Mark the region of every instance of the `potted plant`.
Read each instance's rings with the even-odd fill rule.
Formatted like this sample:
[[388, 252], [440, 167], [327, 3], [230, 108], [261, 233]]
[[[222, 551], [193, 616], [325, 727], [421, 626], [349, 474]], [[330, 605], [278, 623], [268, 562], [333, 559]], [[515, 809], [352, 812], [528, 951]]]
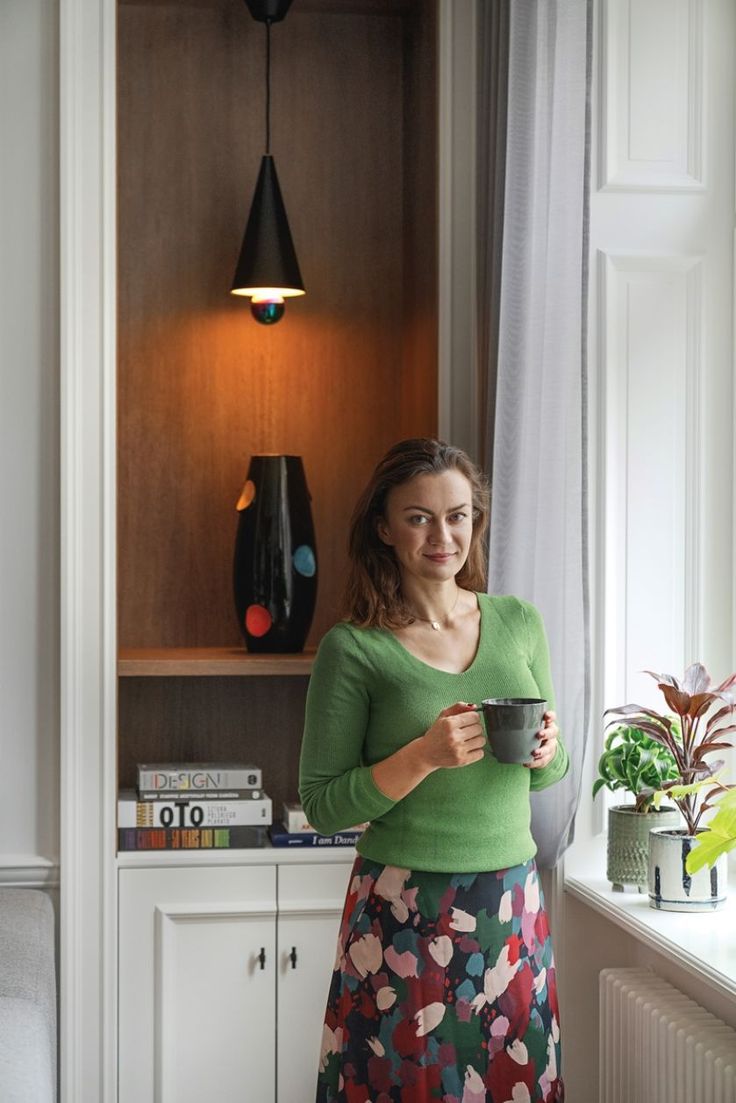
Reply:
[[[608, 809], [607, 857], [606, 875], [615, 891], [623, 891], [625, 885], [634, 884], [642, 893], [647, 890], [649, 830], [654, 826], [676, 826], [680, 821], [679, 809], [655, 807], [654, 794], [665, 782], [678, 777], [677, 763], [671, 751], [636, 726], [625, 724], [616, 726], [608, 735], [598, 765], [599, 776], [592, 787], [593, 798], [604, 787], [613, 792], [624, 791], [634, 797], [634, 803], [615, 805]], [[673, 732], [677, 725], [673, 719]]]
[[736, 729], [732, 722], [735, 698], [731, 688], [736, 682], [736, 674], [732, 674], [719, 685], [711, 689], [711, 676], [701, 663], [688, 666], [682, 678], [645, 671], [656, 680], [667, 706], [679, 721], [679, 734], [672, 716], [637, 704], [629, 704], [605, 710], [615, 718], [610, 723], [625, 721], [639, 728], [673, 754], [677, 767], [677, 777], [663, 783], [658, 790], [674, 800], [685, 821], [685, 826], [653, 829], [650, 834], [649, 871], [649, 902], [652, 907], [680, 911], [714, 910], [725, 902], [726, 884], [725, 854], [708, 873], [704, 868], [693, 874], [686, 869], [686, 860], [696, 841], [702, 815], [710, 806], [702, 791], [710, 788], [729, 789], [713, 779], [723, 765], [722, 761], [708, 762], [712, 755], [733, 745], [727, 736]]

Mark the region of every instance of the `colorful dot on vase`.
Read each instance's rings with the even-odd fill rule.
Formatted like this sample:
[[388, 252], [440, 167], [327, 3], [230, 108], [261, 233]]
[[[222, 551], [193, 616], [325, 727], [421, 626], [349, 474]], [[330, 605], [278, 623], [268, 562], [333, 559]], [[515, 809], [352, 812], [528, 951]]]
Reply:
[[293, 552], [293, 562], [295, 570], [304, 577], [310, 578], [314, 576], [316, 572], [316, 562], [313, 550], [307, 545], [301, 545]]
[[248, 508], [252, 503], [255, 498], [256, 492], [255, 483], [251, 480], [247, 480], [244, 485], [239, 499], [236, 506], [237, 511], [242, 511]]
[[261, 605], [254, 604], [248, 607], [245, 617], [245, 625], [249, 634], [255, 637], [262, 637], [269, 631], [272, 625], [272, 619], [271, 615], [267, 609]]

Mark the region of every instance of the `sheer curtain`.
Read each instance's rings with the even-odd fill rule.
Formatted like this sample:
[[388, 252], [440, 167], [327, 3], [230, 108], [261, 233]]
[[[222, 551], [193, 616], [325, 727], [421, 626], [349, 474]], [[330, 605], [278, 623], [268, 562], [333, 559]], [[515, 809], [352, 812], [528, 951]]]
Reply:
[[[497, 360], [490, 340], [487, 346], [486, 442], [492, 442], [492, 491], [489, 588], [494, 593], [513, 593], [536, 604], [545, 620], [550, 649], [559, 723], [571, 757], [571, 770], [561, 783], [532, 797], [533, 823], [540, 867], [552, 867], [572, 839], [590, 711], [590, 665], [586, 458], [587, 449], [585, 323], [586, 308], [587, 186], [591, 38], [589, 0], [513, 0], [509, 7], [505, 164]], [[493, 112], [485, 145], [487, 158], [493, 159], [492, 137], [499, 129]], [[486, 202], [493, 205], [486, 217], [492, 222], [500, 200], [490, 189]]]

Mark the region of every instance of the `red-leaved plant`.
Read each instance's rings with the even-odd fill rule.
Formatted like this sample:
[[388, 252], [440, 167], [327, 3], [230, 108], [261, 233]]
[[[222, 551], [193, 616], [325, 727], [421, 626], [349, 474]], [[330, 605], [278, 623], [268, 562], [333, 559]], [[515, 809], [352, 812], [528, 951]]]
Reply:
[[[723, 737], [736, 730], [736, 724], [730, 723], [736, 704], [736, 695], [731, 689], [736, 683], [736, 673], [729, 676], [719, 685], [711, 689], [711, 677], [703, 664], [695, 663], [689, 666], [680, 680], [671, 675], [644, 671], [656, 680], [669, 708], [679, 719], [681, 737], [677, 738], [674, 718], [637, 704], [629, 704], [605, 710], [604, 716], [610, 714], [615, 718], [608, 722], [607, 727], [622, 720], [642, 730], [671, 752], [677, 764], [678, 778], [661, 784], [661, 791], [667, 792], [675, 787], [713, 779], [713, 787], [719, 794], [734, 787], [720, 783], [714, 776], [724, 765], [723, 759], [710, 763], [705, 760], [718, 751], [730, 749], [734, 743]], [[696, 791], [680, 796], [672, 795], [686, 822], [688, 834], [695, 836], [702, 816], [711, 805]], [[716, 701], [726, 702], [714, 714], [705, 718]]]

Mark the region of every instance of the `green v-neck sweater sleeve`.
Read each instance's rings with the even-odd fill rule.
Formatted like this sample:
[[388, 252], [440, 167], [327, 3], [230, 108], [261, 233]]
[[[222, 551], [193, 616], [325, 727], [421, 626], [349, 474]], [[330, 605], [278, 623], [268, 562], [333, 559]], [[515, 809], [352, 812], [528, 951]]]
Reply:
[[322, 834], [332, 834], [360, 822], [371, 821], [356, 847], [361, 855], [379, 862], [425, 871], [474, 872], [501, 869], [527, 861], [537, 850], [530, 831], [530, 789], [543, 789], [561, 779], [568, 770], [568, 755], [560, 738], [554, 760], [542, 769], [499, 763], [487, 749], [482, 760], [466, 767], [437, 769], [400, 800], [394, 801], [376, 787], [370, 767], [425, 733], [443, 709], [458, 701], [478, 702], [491, 697], [543, 697], [555, 709], [547, 639], [541, 615], [533, 604], [510, 595], [478, 595], [481, 618], [478, 650], [469, 668], [459, 675], [441, 671], [417, 659], [389, 631], [340, 623], [330, 630], [320, 643], [309, 685], [300, 766], [300, 796], [309, 822]]

